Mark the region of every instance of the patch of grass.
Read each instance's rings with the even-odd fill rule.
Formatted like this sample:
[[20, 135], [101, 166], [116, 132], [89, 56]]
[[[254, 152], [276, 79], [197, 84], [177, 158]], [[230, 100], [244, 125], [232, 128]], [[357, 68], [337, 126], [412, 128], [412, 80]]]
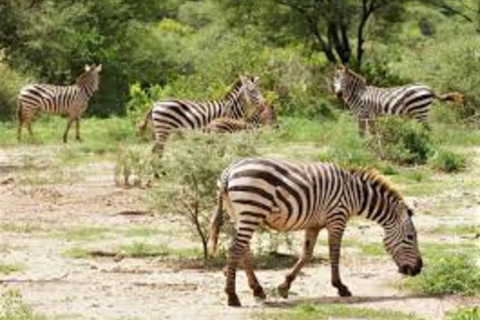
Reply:
[[90, 257], [89, 250], [82, 248], [75, 247], [67, 250], [63, 253], [63, 256], [68, 258], [77, 259], [85, 259]]
[[161, 232], [156, 228], [150, 227], [144, 226], [146, 227], [136, 227], [129, 229], [124, 232], [126, 237], [146, 237], [158, 235]]
[[59, 233], [58, 236], [66, 240], [73, 241], [83, 240], [84, 241], [101, 239], [110, 231], [108, 228], [94, 227], [77, 227], [73, 228], [69, 228]]
[[28, 233], [41, 232], [45, 231], [45, 228], [37, 224], [33, 223], [9, 223], [11, 222], [7, 223], [0, 224], [0, 230], [1, 232], [22, 233]]
[[369, 319], [377, 319], [382, 320], [386, 319], [393, 320], [412, 320], [421, 319], [413, 314], [407, 314], [399, 311], [387, 310], [380, 310], [369, 308], [362, 308], [339, 304], [332, 304], [318, 305], [307, 303], [296, 306], [288, 311], [275, 313], [265, 312], [254, 314], [254, 319], [287, 320], [325, 320], [335, 318]]
[[463, 307], [447, 313], [446, 320], [479, 320], [480, 318], [480, 308], [478, 307]]
[[420, 275], [416, 277], [407, 279], [404, 285], [408, 288], [418, 292], [435, 295], [448, 294], [474, 295], [480, 292], [480, 270], [475, 263], [475, 256], [464, 254], [449, 254], [442, 252], [440, 257], [440, 253], [434, 258], [428, 259], [426, 266]]
[[429, 165], [435, 170], [450, 173], [455, 172], [459, 172], [465, 169], [466, 165], [466, 159], [463, 155], [452, 152], [453, 151], [440, 150], [435, 153], [428, 161]]
[[21, 175], [17, 178], [16, 182], [21, 185], [30, 185], [34, 186], [43, 185], [47, 185], [64, 184], [76, 182], [82, 179], [81, 175], [74, 172], [57, 167], [51, 169], [43, 172], [33, 171], [28, 171]]
[[480, 225], [462, 224], [458, 225], [441, 225], [434, 228], [429, 231], [430, 232], [436, 234], [444, 234], [465, 235], [475, 235], [480, 234]]
[[155, 245], [147, 243], [139, 242], [134, 242], [134, 243], [127, 245], [120, 246], [117, 251], [119, 253], [125, 256], [135, 258], [153, 257], [169, 255], [169, 248], [164, 245]]
[[376, 256], [380, 256], [387, 255], [386, 251], [380, 243], [362, 243], [361, 245], [360, 243], [360, 248], [363, 254], [367, 255]]
[[23, 300], [21, 294], [17, 291], [9, 290], [2, 294], [0, 305], [0, 320], [47, 320], [47, 317], [42, 315], [37, 314], [32, 311], [31, 307], [26, 304]]
[[0, 262], [0, 274], [8, 274], [21, 271], [25, 269], [25, 266], [21, 264], [15, 263], [6, 263]]

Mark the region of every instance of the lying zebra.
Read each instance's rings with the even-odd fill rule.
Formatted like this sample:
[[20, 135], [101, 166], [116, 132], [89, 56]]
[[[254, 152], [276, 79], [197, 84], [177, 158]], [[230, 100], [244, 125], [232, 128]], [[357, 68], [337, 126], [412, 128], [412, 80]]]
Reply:
[[253, 128], [258, 128], [261, 126], [276, 126], [277, 124], [276, 114], [273, 107], [270, 105], [265, 103], [260, 106], [253, 116], [246, 120], [229, 118], [225, 117], [216, 119], [210, 122], [204, 129], [205, 132], [210, 133], [231, 133], [239, 131], [247, 130]]
[[278, 289], [281, 296], [286, 298], [292, 283], [304, 265], [311, 259], [318, 235], [323, 228], [327, 228], [331, 269], [332, 285], [337, 288], [340, 296], [351, 296], [349, 289], [341, 281], [339, 269], [340, 254], [342, 237], [348, 220], [353, 216], [361, 216], [376, 222], [385, 229], [384, 244], [387, 251], [394, 259], [400, 273], [412, 276], [417, 275], [422, 270], [422, 260], [418, 247], [416, 231], [412, 219], [413, 211], [408, 207], [400, 194], [376, 172], [368, 170], [343, 169], [332, 164], [316, 163], [297, 163], [277, 159], [249, 158], [234, 163], [222, 173], [219, 182], [218, 208], [211, 220], [208, 247], [210, 255], [215, 253], [224, 207], [235, 224], [236, 232], [228, 253], [225, 291], [228, 297], [228, 306], [241, 306], [235, 288], [235, 276], [237, 267], [242, 264], [246, 272], [249, 285], [255, 297], [265, 299], [265, 294], [255, 275], [253, 267], [253, 259], [250, 249], [250, 241], [255, 231], [263, 225], [281, 231], [305, 230], [305, 237], [302, 255]]
[[465, 97], [460, 93], [449, 93], [441, 95], [435, 94], [432, 89], [424, 85], [418, 84], [413, 84], [397, 87], [383, 88], [367, 85], [365, 78], [349, 69], [345, 66], [340, 66], [335, 73], [333, 81], [334, 93], [345, 102], [352, 113], [357, 117], [360, 134], [363, 136], [369, 125], [369, 131], [374, 131], [375, 121], [377, 117], [387, 115], [396, 115], [414, 118], [428, 128], [428, 114], [432, 103], [434, 99], [463, 103]]

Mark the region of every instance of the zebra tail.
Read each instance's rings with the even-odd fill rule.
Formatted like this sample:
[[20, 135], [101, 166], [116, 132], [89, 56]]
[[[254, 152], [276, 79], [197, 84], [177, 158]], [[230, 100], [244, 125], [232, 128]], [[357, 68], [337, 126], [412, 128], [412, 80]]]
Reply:
[[451, 101], [455, 103], [462, 104], [463, 106], [464, 102], [464, 94], [457, 92], [450, 92], [452, 93], [448, 93], [440, 95], [435, 95], [436, 98], [443, 101]]
[[209, 257], [213, 257], [215, 254], [217, 248], [219, 232], [221, 227], [223, 223], [223, 200], [225, 193], [225, 185], [219, 180], [219, 188], [217, 202], [217, 207], [216, 211], [212, 215], [209, 227], [208, 241], [207, 246], [207, 252]]
[[137, 125], [138, 132], [141, 137], [143, 137], [149, 121], [151, 119], [152, 115], [153, 108], [150, 108], [150, 109], [146, 115], [144, 120]]

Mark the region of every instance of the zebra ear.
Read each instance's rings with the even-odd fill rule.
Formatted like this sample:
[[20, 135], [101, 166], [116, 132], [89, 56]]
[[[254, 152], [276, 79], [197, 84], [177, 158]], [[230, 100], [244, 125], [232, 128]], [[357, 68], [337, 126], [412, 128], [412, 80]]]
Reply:
[[96, 69], [96, 70], [98, 73], [101, 72], [102, 68], [102, 64], [101, 64], [97, 66]]
[[256, 84], [259, 82], [260, 78], [261, 77], [255, 76], [253, 78], [252, 76], [252, 81], [255, 85]]
[[85, 70], [85, 72], [89, 72], [91, 68], [90, 65], [86, 64], [84, 68]]

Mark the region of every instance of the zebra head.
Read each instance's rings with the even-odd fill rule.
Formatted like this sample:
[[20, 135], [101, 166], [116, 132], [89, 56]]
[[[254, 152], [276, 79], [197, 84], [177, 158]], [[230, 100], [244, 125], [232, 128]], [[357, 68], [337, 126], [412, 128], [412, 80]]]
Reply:
[[336, 70], [333, 79], [333, 90], [335, 95], [339, 98], [347, 99], [359, 91], [365, 88], [366, 84], [366, 80], [361, 76], [350, 70], [347, 66], [341, 65]]
[[392, 224], [385, 227], [385, 233], [384, 242], [386, 250], [390, 253], [398, 267], [398, 271], [403, 274], [411, 276], [415, 276], [421, 271], [423, 264], [419, 249], [418, 250], [417, 235], [416, 230], [412, 221], [413, 211], [402, 202], [398, 202], [393, 205], [393, 212], [391, 213], [397, 217]]
[[268, 125], [276, 127], [278, 127], [278, 123], [276, 113], [274, 108], [272, 105], [265, 101], [261, 106], [260, 110], [259, 119], [261, 124], [264, 125]]
[[99, 73], [100, 73], [102, 69], [102, 65], [101, 64], [97, 66], [94, 64], [90, 65], [85, 65], [85, 71], [77, 80], [77, 84], [85, 89], [89, 95], [93, 94], [94, 92], [98, 91], [99, 87]]
[[241, 96], [246, 103], [249, 109], [253, 107], [253, 110], [258, 110], [258, 109], [264, 101], [264, 99], [261, 93], [259, 85], [259, 77], [250, 77], [240, 76], [241, 85], [240, 92]]

